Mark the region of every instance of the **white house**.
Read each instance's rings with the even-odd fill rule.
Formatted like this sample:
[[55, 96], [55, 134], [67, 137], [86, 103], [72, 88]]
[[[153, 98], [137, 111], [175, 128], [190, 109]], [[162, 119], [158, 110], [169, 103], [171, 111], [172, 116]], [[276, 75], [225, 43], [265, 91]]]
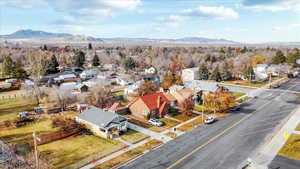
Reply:
[[97, 76], [98, 72], [97, 70], [87, 70], [83, 71], [80, 75], [80, 78], [85, 80], [90, 79], [91, 79]]
[[190, 68], [184, 69], [182, 70], [182, 74], [181, 76], [183, 81], [190, 81], [197, 80], [199, 79], [199, 75], [198, 71], [199, 73], [199, 68], [197, 67], [193, 67], [195, 68]]
[[148, 74], [155, 74], [156, 73], [156, 69], [153, 67], [149, 67], [151, 68], [145, 69], [145, 73]]
[[131, 85], [126, 87], [124, 90], [124, 94], [127, 95], [136, 94], [137, 93], [137, 89], [145, 82], [143, 81], [137, 81], [137, 82]]

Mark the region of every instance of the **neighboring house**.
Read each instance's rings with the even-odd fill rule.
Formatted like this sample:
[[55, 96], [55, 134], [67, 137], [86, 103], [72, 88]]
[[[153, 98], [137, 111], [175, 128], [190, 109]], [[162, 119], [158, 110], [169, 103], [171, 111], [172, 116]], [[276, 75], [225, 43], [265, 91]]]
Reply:
[[181, 78], [182, 76], [182, 81], [189, 81], [198, 80], [199, 78], [199, 68], [197, 67], [193, 67], [195, 68], [191, 68], [183, 69], [182, 72]]
[[143, 78], [143, 79], [145, 82], [150, 81], [151, 81], [154, 86], [158, 88], [159, 86], [160, 88], [160, 81], [159, 76], [155, 75], [145, 75]]
[[195, 93], [193, 89], [189, 88], [183, 88], [183, 89], [172, 91], [174, 90], [170, 91], [170, 93], [176, 100], [176, 105], [181, 106], [182, 106], [183, 103], [188, 99], [194, 96]]
[[168, 112], [170, 104], [170, 102], [164, 94], [163, 92], [159, 92], [151, 94], [142, 96], [138, 98], [130, 105], [129, 104], [129, 109], [133, 115], [137, 117], [146, 119], [153, 118], [160, 118], [164, 117], [167, 112]]
[[86, 127], [92, 131], [95, 135], [106, 138], [114, 138], [119, 136], [121, 132], [126, 132], [127, 130], [128, 124], [127, 119], [117, 114], [107, 111], [105, 111], [96, 107], [92, 106], [91, 106], [77, 116], [76, 115], [75, 120], [79, 123], [86, 125]]
[[133, 95], [137, 94], [137, 91], [139, 87], [143, 84], [143, 81], [137, 81], [137, 82], [131, 85], [126, 87], [124, 90], [124, 94], [127, 95]]
[[62, 83], [59, 88], [61, 90], [67, 91], [80, 92], [87, 92], [88, 90], [88, 86], [84, 84], [80, 83], [72, 82], [68, 82], [66, 83]]
[[179, 85], [172, 85], [169, 89], [169, 91], [177, 91], [182, 89], [186, 87]]
[[151, 68], [145, 69], [145, 73], [148, 74], [155, 74], [156, 73], [156, 69], [153, 67], [149, 67]]
[[132, 85], [134, 82], [130, 77], [129, 75], [120, 75], [118, 76], [117, 76], [115, 80], [117, 84], [123, 86]]
[[80, 83], [81, 84], [77, 84], [75, 87], [75, 91], [76, 90], [80, 92], [87, 92], [88, 90], [88, 86], [84, 84]]
[[266, 64], [257, 64], [255, 68], [252, 70], [254, 70], [255, 78], [259, 80], [266, 80], [268, 77], [268, 65]]
[[80, 75], [80, 78], [84, 80], [92, 79], [93, 78], [97, 76], [98, 72], [97, 70], [87, 70], [83, 71]]

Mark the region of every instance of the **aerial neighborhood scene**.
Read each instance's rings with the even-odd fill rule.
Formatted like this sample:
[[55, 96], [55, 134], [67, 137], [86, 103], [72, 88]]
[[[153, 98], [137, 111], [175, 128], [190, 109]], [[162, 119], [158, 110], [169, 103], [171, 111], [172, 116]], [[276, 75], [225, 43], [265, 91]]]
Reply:
[[188, 169], [300, 169], [300, 0], [162, 0], [73, 0], [0, 0], [0, 169]]

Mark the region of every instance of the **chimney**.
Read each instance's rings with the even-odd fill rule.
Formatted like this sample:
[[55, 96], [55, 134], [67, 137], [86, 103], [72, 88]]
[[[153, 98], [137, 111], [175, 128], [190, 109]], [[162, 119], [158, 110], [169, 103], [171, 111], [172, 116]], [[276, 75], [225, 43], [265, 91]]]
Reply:
[[158, 96], [157, 99], [157, 108], [160, 108], [160, 104], [161, 96]]

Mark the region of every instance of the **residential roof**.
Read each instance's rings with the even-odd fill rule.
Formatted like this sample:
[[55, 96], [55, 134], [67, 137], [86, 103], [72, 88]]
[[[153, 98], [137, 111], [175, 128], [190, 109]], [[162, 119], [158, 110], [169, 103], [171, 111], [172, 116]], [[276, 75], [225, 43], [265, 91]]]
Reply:
[[125, 118], [119, 115], [108, 111], [103, 111], [105, 110], [92, 106], [91, 106], [86, 110], [82, 112], [82, 113], [77, 116], [78, 118], [84, 120], [88, 122], [96, 125], [100, 127], [104, 128], [108, 127], [111, 123], [118, 123], [121, 121], [126, 120]]
[[141, 96], [141, 98], [148, 108], [151, 110], [159, 108], [158, 105], [158, 98], [162, 99], [159, 101], [162, 103], [164, 103], [164, 102], [169, 104], [170, 103], [168, 99], [164, 94], [163, 92], [158, 92], [156, 93], [155, 93], [147, 95]]

